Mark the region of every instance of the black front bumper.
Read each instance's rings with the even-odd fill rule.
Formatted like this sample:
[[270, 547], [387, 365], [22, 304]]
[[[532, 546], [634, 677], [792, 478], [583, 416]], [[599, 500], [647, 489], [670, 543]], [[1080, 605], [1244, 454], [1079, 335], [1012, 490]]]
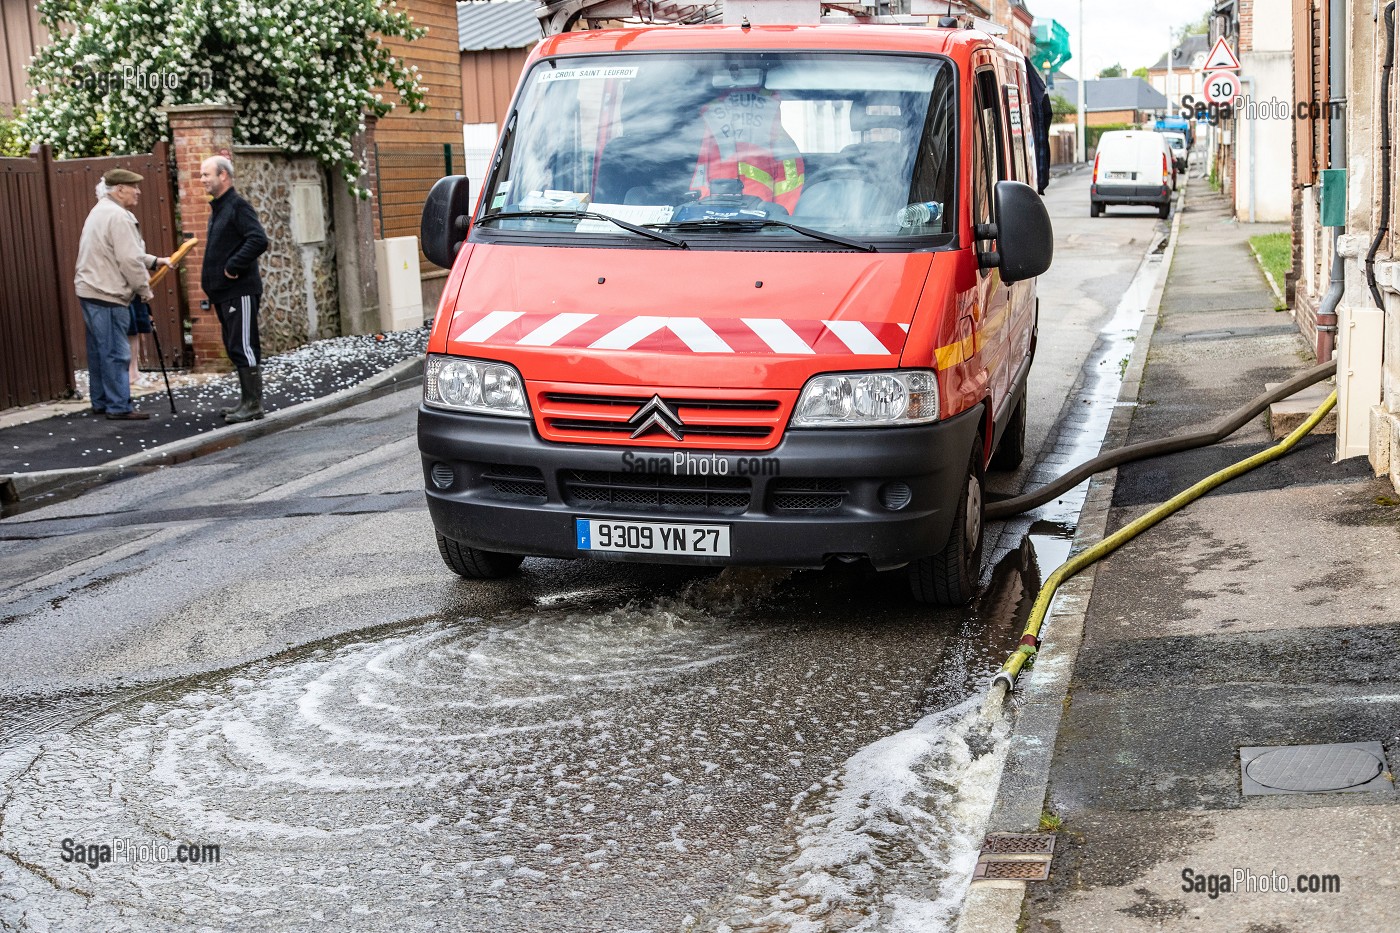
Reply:
[[[767, 565], [815, 569], [835, 558], [864, 558], [883, 570], [938, 552], [946, 542], [983, 412], [979, 408], [939, 423], [899, 428], [789, 431], [775, 450], [747, 452], [680, 451], [694, 458], [670, 474], [676, 450], [554, 443], [542, 441], [529, 421], [452, 413], [420, 406], [418, 433], [429, 510], [438, 533], [468, 546], [489, 551], [564, 558], [585, 556], [611, 560], [718, 565]], [[578, 550], [574, 518], [592, 518], [729, 525], [731, 556], [662, 555]]]

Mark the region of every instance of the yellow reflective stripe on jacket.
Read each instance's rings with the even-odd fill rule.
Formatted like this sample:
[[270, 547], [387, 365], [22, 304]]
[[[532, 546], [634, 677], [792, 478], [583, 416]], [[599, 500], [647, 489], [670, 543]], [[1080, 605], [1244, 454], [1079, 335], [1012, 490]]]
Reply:
[[739, 175], [763, 185], [771, 190], [774, 190], [774, 180], [771, 174], [749, 163], [740, 162], [737, 169]]
[[805, 179], [805, 174], [797, 173], [796, 160], [786, 159], [783, 164], [784, 168], [784, 177], [782, 181], [775, 182], [771, 174], [749, 163], [741, 162], [738, 166], [738, 175], [763, 185], [773, 191], [775, 195], [782, 195], [799, 189], [803, 186]]
[[779, 195], [800, 189], [805, 182], [805, 174], [797, 172], [797, 160], [790, 158], [783, 160], [784, 179], [774, 187], [775, 194]]

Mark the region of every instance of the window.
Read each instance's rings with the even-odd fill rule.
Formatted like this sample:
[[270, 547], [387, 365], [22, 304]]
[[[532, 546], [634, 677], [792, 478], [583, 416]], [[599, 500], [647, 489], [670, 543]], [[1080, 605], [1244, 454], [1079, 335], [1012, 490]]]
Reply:
[[931, 56], [769, 52], [633, 53], [540, 61], [526, 78], [516, 127], [489, 182], [478, 227], [514, 233], [637, 237], [604, 219], [558, 216], [558, 212], [585, 211], [682, 235], [691, 246], [719, 245], [735, 236], [772, 238], [783, 248], [813, 240], [770, 219], [860, 240], [950, 237], [955, 186], [955, 83], [951, 63]]

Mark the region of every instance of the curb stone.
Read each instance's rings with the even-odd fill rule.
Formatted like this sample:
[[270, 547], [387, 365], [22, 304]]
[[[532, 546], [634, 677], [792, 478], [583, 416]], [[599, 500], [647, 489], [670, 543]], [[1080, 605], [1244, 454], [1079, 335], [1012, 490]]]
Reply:
[[182, 462], [300, 425], [378, 396], [399, 391], [419, 382], [423, 373], [424, 357], [420, 355], [405, 360], [355, 385], [324, 396], [268, 413], [263, 419], [230, 426], [165, 444], [97, 466], [17, 473], [0, 476], [0, 503], [25, 512], [25, 504], [38, 497], [46, 497], [44, 504], [75, 495], [95, 485], [111, 481], [133, 472]]
[[[1080, 645], [1098, 565], [1094, 564], [1069, 580], [1058, 590], [1043, 628], [1043, 641], [1035, 663], [1022, 676], [1007, 706], [1014, 709], [1009, 746], [986, 832], [1037, 832], [1046, 795], [1057, 733]], [[1186, 198], [1186, 185], [1178, 193], [1167, 246], [1160, 259], [1161, 268], [1146, 307], [1101, 450], [1115, 449], [1126, 443], [1179, 234]], [[1016, 933], [1019, 929], [1027, 881], [972, 881], [963, 903], [956, 933]], [[1079, 553], [1104, 539], [1117, 476], [1116, 468], [1093, 477], [1078, 522], [1071, 553]], [[1146, 254], [1143, 263], [1155, 261], [1152, 253]]]

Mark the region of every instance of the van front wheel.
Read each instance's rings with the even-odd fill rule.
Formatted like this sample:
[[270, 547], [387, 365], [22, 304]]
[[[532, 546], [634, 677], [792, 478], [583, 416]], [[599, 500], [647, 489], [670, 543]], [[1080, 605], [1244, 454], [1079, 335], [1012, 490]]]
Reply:
[[982, 441], [980, 435], [974, 444], [964, 485], [961, 491], [947, 542], [939, 553], [911, 562], [907, 571], [912, 594], [915, 600], [922, 603], [945, 606], [963, 606], [974, 596], [980, 572], [983, 542], [984, 498], [983, 492]]
[[436, 537], [439, 550], [444, 562], [453, 572], [466, 579], [498, 579], [509, 575], [516, 571], [524, 559], [523, 555], [510, 554], [481, 550], [464, 545], [439, 533]]

